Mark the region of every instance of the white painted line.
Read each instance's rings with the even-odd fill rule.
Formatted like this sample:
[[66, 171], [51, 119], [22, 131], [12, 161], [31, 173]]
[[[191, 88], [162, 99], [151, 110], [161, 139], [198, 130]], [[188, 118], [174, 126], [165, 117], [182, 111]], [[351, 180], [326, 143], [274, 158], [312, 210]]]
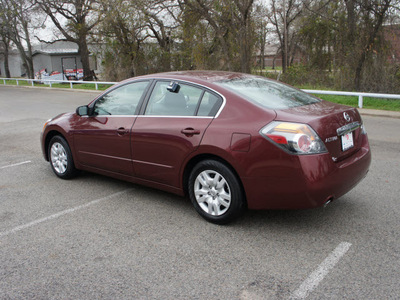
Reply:
[[13, 167], [29, 163], [31, 163], [31, 161], [26, 161], [22, 162], [14, 164], [4, 166], [0, 167], [0, 169], [4, 169], [6, 168]]
[[74, 207], [40, 219], [38, 219], [29, 223], [18, 226], [10, 230], [4, 232], [0, 232], [0, 238], [4, 236], [6, 236], [34, 226], [47, 221], [52, 220], [71, 213], [85, 208], [103, 201], [109, 200], [110, 199], [121, 195], [133, 189], [126, 189], [126, 190], [116, 193], [110, 195], [99, 199], [94, 200], [85, 204]]
[[339, 261], [346, 253], [352, 245], [351, 243], [341, 242], [336, 248], [319, 266], [300, 286], [292, 295], [291, 299], [305, 299], [318, 285], [324, 278], [328, 273]]

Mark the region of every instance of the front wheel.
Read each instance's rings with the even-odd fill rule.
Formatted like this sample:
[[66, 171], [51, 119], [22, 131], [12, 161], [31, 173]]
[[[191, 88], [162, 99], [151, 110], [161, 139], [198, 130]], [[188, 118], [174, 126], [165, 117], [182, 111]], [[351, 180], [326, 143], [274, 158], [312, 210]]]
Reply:
[[48, 149], [49, 157], [50, 164], [55, 174], [59, 177], [63, 179], [68, 179], [73, 177], [76, 175], [77, 171], [74, 165], [72, 154], [68, 144], [64, 138], [58, 135], [53, 137], [50, 141]]
[[234, 220], [243, 212], [245, 200], [241, 185], [236, 175], [224, 164], [215, 160], [206, 160], [198, 163], [191, 172], [188, 183], [188, 189], [190, 198], [197, 212], [208, 221], [217, 224], [225, 224]]

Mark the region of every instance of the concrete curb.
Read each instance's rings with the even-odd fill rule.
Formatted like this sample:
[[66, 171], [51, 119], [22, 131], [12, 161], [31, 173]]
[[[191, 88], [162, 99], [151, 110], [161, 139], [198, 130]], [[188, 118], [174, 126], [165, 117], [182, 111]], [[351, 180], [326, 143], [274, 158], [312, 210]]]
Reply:
[[361, 115], [371, 116], [384, 117], [395, 118], [399, 118], [400, 120], [400, 112], [396, 111], [392, 111], [380, 110], [370, 109], [358, 108], [359, 111]]

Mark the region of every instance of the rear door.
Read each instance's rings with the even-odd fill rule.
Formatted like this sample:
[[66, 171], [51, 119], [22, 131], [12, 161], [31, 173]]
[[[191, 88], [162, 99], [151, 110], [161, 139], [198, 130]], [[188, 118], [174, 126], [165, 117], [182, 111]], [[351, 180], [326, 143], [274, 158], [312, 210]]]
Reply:
[[157, 81], [142, 115], [138, 116], [132, 130], [132, 158], [136, 176], [148, 180], [173, 186], [179, 187], [179, 173], [184, 159], [198, 147], [205, 132], [222, 103], [222, 98], [200, 87], [188, 84], [176, 83], [174, 92], [170, 82], [164, 81]]

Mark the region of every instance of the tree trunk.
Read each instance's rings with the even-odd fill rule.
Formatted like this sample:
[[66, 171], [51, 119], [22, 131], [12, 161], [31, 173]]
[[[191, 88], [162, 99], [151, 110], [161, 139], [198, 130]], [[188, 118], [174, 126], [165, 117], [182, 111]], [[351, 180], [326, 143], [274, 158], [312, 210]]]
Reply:
[[3, 41], [4, 45], [4, 61], [5, 77], [7, 78], [11, 78], [11, 76], [9, 66], [9, 42], [7, 41]]
[[287, 57], [285, 43], [285, 38], [281, 39], [283, 40], [283, 44], [281, 46], [281, 51], [282, 67], [282, 72], [285, 73], [287, 69], [287, 63], [286, 59]]
[[25, 35], [25, 40], [27, 47], [27, 51], [26, 60], [28, 68], [29, 78], [31, 78], [33, 79], [35, 74], [34, 73], [33, 61], [32, 54], [32, 48], [29, 31], [28, 26], [28, 24], [25, 20], [22, 22]]
[[251, 62], [250, 57], [251, 59], [250, 50], [250, 44], [247, 26], [246, 25], [248, 24], [245, 24], [241, 26], [240, 33], [239, 38], [240, 36], [240, 58], [241, 72], [246, 73], [251, 73]]
[[34, 78], [33, 65], [32, 56], [27, 55], [23, 46], [23, 45], [14, 41], [15, 46], [16, 45], [21, 57], [21, 58], [23, 62], [23, 67], [24, 65], [27, 75], [27, 77], [32, 79]]
[[359, 91], [361, 87], [362, 75], [362, 70], [368, 54], [372, 48], [375, 43], [376, 38], [380, 31], [385, 18], [386, 13], [390, 6], [390, 1], [386, 1], [379, 12], [375, 12], [377, 16], [376, 21], [372, 29], [369, 33], [369, 35], [365, 45], [359, 58], [355, 72], [354, 82], [354, 86], [357, 91]]
[[78, 50], [81, 57], [81, 61], [83, 70], [83, 77], [85, 81], [93, 81], [93, 73], [91, 69], [90, 70], [89, 56], [89, 52], [86, 40], [86, 36], [81, 36], [78, 43], [79, 50]]

